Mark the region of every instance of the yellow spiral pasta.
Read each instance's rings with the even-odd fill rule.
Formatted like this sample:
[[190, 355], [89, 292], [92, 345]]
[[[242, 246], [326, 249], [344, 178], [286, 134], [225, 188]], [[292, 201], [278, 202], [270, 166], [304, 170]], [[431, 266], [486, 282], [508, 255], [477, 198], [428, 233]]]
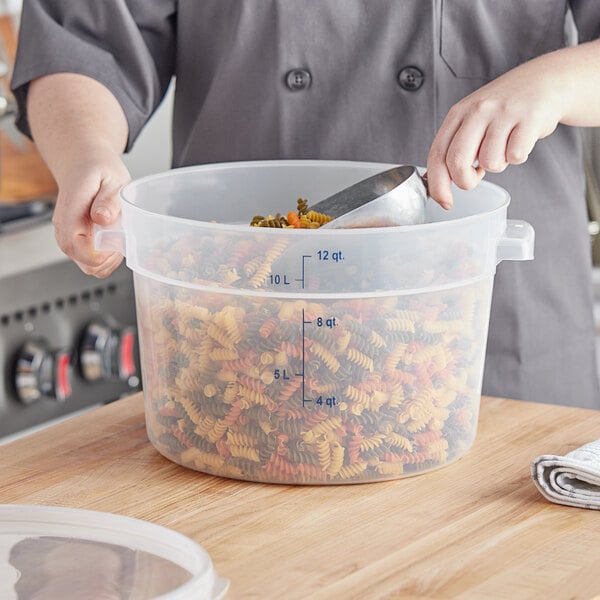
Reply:
[[379, 433], [372, 436], [363, 438], [362, 442], [360, 445], [360, 450], [371, 450], [380, 446], [384, 441], [386, 437], [382, 434]]
[[336, 428], [341, 425], [341, 419], [338, 417], [331, 417], [324, 420], [320, 423], [311, 429], [307, 431], [302, 433], [302, 437], [306, 442], [310, 442], [314, 440], [319, 436], [324, 434], [331, 430]]
[[391, 446], [395, 446], [412, 453], [413, 447], [413, 442], [408, 438], [396, 432], [390, 432], [385, 439]]
[[387, 318], [385, 324], [387, 331], [401, 331], [413, 333], [415, 332], [415, 324], [412, 320], [404, 318]]
[[330, 476], [336, 476], [340, 471], [343, 465], [344, 460], [345, 448], [341, 444], [337, 444], [331, 448], [331, 457], [329, 466], [326, 469], [327, 474]]
[[228, 428], [228, 424], [223, 420], [219, 420], [214, 424], [213, 428], [206, 433], [207, 440], [211, 442], [215, 442], [223, 437], [226, 432]]
[[234, 348], [236, 343], [224, 329], [215, 322], [213, 322], [208, 326], [207, 330], [207, 334], [219, 343], [222, 347], [232, 349]]
[[[167, 278], [170, 274], [200, 287], [167, 285], [157, 281], [140, 279], [140, 334], [145, 348], [144, 378], [148, 436], [161, 452], [184, 466], [219, 475], [257, 481], [288, 483], [352, 483], [388, 479], [421, 472], [455, 461], [472, 443], [476, 424], [483, 353], [477, 338], [486, 325], [487, 309], [481, 297], [488, 293], [487, 281], [459, 288], [442, 285], [436, 291], [405, 295], [389, 293], [358, 298], [337, 293], [335, 285], [346, 277], [354, 277], [342, 261], [324, 264], [327, 281], [319, 281], [313, 269], [304, 279], [305, 292], [295, 295], [267, 280], [280, 269], [276, 261], [296, 243], [276, 231], [258, 232], [257, 242], [247, 238], [235, 245], [219, 239], [163, 241], [144, 267]], [[392, 252], [385, 264], [386, 284], [405, 273], [414, 276], [414, 266]], [[435, 275], [425, 267], [418, 274], [423, 291]], [[310, 215], [306, 206], [297, 215], [299, 224]], [[279, 227], [286, 227], [283, 215], [273, 216]], [[312, 295], [323, 285], [334, 293]], [[452, 252], [448, 252], [448, 273], [452, 273]], [[323, 252], [339, 252], [336, 247], [323, 247]]]
[[219, 361], [232, 360], [238, 357], [238, 352], [234, 347], [228, 348], [222, 348], [218, 347], [211, 350], [209, 354], [210, 359], [214, 361]]
[[264, 260], [262, 256], [257, 256], [246, 262], [243, 266], [243, 271], [246, 276], [251, 276], [256, 273], [260, 266], [264, 264]]
[[256, 448], [260, 445], [259, 439], [246, 433], [242, 432], [236, 432], [229, 430], [227, 433], [227, 440], [230, 445], [241, 446], [246, 446]]
[[238, 389], [239, 394], [244, 398], [248, 399], [251, 403], [259, 405], [268, 406], [271, 402], [270, 398], [265, 394], [250, 388], [240, 385]]
[[229, 445], [229, 450], [232, 456], [241, 457], [254, 462], [259, 462], [259, 453], [257, 449], [252, 447], [244, 446], [233, 445]]
[[404, 474], [404, 465], [401, 461], [396, 463], [379, 463], [375, 466], [379, 474], [390, 476], [398, 476]]
[[370, 372], [374, 372], [374, 362], [372, 358], [354, 348], [348, 348], [346, 352], [347, 358], [352, 362], [360, 366], [364, 369]]
[[333, 354], [329, 351], [323, 346], [317, 342], [315, 342], [310, 347], [311, 351], [325, 363], [331, 372], [335, 373], [340, 369], [340, 364]]
[[330, 444], [325, 440], [318, 440], [315, 444], [317, 450], [319, 465], [326, 471], [331, 462], [331, 451]]
[[225, 461], [221, 456], [201, 451], [193, 447], [185, 451], [189, 454], [183, 454], [182, 459], [193, 464], [199, 470], [211, 472], [220, 472]]
[[338, 472], [339, 477], [343, 480], [347, 480], [354, 479], [366, 470], [367, 466], [367, 461], [359, 461], [352, 464], [343, 465]]
[[313, 210], [309, 210], [306, 214], [306, 218], [310, 221], [319, 225], [322, 225], [329, 222], [333, 220], [333, 217], [324, 214]]

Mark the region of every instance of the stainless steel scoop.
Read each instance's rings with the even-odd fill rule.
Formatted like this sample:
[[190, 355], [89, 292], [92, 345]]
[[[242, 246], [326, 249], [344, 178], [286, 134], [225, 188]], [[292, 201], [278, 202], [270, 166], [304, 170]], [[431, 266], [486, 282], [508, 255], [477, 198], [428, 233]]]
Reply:
[[310, 209], [334, 217], [332, 221], [322, 226], [328, 228], [354, 228], [422, 224], [425, 220], [425, 204], [427, 197], [427, 189], [425, 181], [414, 166], [406, 165], [392, 168], [360, 181], [311, 206]]

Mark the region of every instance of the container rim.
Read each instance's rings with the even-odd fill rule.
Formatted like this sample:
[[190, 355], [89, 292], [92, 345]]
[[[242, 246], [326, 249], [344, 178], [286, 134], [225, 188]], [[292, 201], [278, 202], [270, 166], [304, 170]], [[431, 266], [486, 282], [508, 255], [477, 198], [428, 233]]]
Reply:
[[[202, 164], [176, 168], [138, 178], [122, 186], [119, 191], [119, 198], [136, 212], [155, 218], [158, 217], [172, 223], [184, 224], [193, 227], [206, 227], [222, 231], [248, 231], [249, 223], [218, 223], [163, 214], [143, 208], [127, 198], [127, 194], [134, 189], [174, 176], [185, 175], [206, 171], [217, 171], [252, 167], [256, 168], [313, 166], [325, 168], [339, 166], [377, 167], [383, 170], [396, 166], [391, 163], [336, 160], [301, 159], [238, 161]], [[503, 187], [490, 182], [482, 181], [477, 185], [498, 190], [504, 197], [504, 201], [498, 207], [463, 217], [441, 221], [435, 221], [421, 224], [379, 227], [327, 229], [284, 229], [263, 227], [259, 228], [261, 234], [278, 235], [283, 231], [288, 235], [330, 235], [335, 230], [335, 235], [358, 236], [381, 235], [382, 229], [390, 233], [401, 231], [423, 231], [450, 227], [484, 218], [499, 212], [503, 212], [510, 204], [510, 195]], [[419, 171], [424, 172], [424, 168], [418, 167]]]

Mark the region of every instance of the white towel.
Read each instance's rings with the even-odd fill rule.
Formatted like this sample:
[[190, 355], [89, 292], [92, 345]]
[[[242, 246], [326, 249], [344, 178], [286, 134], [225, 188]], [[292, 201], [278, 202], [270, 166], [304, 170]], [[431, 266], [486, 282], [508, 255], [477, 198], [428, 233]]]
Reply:
[[548, 455], [542, 455], [532, 461], [531, 472], [533, 480], [537, 487], [545, 498], [555, 503], [582, 508], [595, 509], [600, 510], [600, 438], [570, 452], [564, 456]]

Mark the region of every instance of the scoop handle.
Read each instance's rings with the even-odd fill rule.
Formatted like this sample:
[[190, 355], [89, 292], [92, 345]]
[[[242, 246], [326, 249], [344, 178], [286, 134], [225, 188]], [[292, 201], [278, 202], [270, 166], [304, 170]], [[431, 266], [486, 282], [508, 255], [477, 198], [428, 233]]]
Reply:
[[99, 251], [106, 252], [118, 252], [124, 256], [126, 255], [125, 232], [122, 226], [121, 219], [107, 226], [94, 224], [93, 228], [94, 248]]
[[532, 226], [526, 221], [510, 219], [506, 221], [506, 228], [503, 235], [498, 239], [497, 248], [497, 256], [496, 260], [497, 264], [504, 260], [532, 260], [534, 256], [534, 248], [535, 232]]

